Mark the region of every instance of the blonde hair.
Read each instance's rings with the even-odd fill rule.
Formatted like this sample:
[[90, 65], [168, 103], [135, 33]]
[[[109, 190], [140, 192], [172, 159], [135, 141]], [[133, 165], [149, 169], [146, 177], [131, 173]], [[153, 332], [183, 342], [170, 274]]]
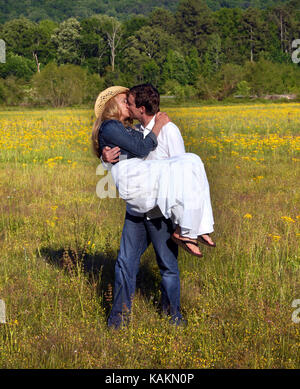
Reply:
[[[93, 126], [91, 139], [92, 141], [92, 148], [95, 155], [99, 158], [101, 156], [99, 143], [98, 140], [100, 127], [103, 121], [111, 119], [118, 120], [120, 120], [121, 115], [121, 111], [116, 99], [116, 96], [115, 96], [109, 100], [105, 105], [104, 109], [101, 116], [96, 119]], [[130, 125], [132, 124], [132, 120], [128, 119], [130, 120], [126, 120], [123, 124], [126, 125]]]

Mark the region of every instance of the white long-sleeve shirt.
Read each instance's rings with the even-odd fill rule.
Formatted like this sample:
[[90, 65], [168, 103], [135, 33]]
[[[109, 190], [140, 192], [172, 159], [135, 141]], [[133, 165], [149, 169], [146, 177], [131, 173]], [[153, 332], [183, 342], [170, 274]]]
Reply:
[[[174, 123], [170, 122], [163, 126], [157, 138], [158, 144], [155, 150], [149, 153], [145, 159], [150, 160], [155, 159], [155, 160], [171, 158], [172, 157], [184, 154], [185, 152], [184, 142], [180, 131]], [[153, 129], [155, 122], [155, 115], [146, 127], [143, 127], [140, 123], [137, 127], [137, 130], [143, 132], [144, 137]], [[162, 215], [158, 207], [157, 207], [147, 213], [147, 218], [150, 219], [161, 217]], [[126, 209], [129, 214], [136, 216], [144, 216], [130, 209], [130, 205], [127, 203]]]

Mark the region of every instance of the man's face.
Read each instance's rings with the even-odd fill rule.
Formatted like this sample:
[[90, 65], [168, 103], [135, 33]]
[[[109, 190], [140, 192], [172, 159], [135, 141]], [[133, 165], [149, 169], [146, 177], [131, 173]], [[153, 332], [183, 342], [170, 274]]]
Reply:
[[132, 94], [129, 94], [127, 100], [127, 104], [129, 113], [131, 118], [134, 119], [140, 120], [141, 116], [140, 108], [138, 108], [136, 107], [135, 98]]

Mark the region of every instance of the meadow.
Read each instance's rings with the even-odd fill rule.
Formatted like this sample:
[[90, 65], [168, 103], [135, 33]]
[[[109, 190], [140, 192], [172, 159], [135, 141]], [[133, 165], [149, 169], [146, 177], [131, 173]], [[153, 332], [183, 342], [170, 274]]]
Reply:
[[105, 323], [112, 303], [115, 260], [117, 256], [125, 212], [125, 203], [120, 199], [100, 199], [96, 194], [98, 159], [91, 153], [90, 138], [94, 111], [86, 109], [22, 110], [0, 110], [0, 298], [6, 303], [6, 324], [0, 324], [0, 368], [193, 368], [197, 369], [208, 368], [283, 368], [294, 369], [300, 367], [300, 326], [291, 303], [300, 297], [299, 222], [300, 103], [220, 106], [182, 108], [176, 107], [163, 108], [182, 131], [187, 151], [197, 153], [204, 162], [210, 186], [215, 222], [213, 237], [217, 244], [215, 249], [202, 246], [204, 257], [199, 260], [180, 249], [178, 258], [181, 277], [181, 302], [183, 315], [188, 321], [187, 327], [174, 327], [159, 312], [160, 276], [151, 245], [142, 258], [129, 328], [118, 331], [108, 329]]

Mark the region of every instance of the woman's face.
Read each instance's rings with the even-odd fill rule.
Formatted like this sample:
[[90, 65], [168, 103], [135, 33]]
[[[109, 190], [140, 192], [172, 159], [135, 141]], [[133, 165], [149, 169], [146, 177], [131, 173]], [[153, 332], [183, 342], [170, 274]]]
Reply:
[[125, 93], [121, 93], [116, 96], [116, 100], [119, 106], [121, 113], [120, 121], [124, 121], [125, 119], [129, 118], [130, 114], [128, 108], [127, 100], [127, 96]]

